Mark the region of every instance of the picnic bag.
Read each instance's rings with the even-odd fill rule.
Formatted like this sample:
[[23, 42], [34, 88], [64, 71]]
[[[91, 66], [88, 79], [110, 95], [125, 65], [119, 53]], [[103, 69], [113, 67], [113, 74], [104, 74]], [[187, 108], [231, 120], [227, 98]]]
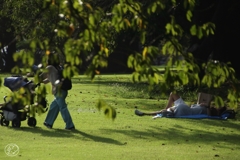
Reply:
[[227, 119], [235, 119], [236, 113], [233, 109], [228, 109], [222, 113], [221, 116], [221, 117], [225, 117]]

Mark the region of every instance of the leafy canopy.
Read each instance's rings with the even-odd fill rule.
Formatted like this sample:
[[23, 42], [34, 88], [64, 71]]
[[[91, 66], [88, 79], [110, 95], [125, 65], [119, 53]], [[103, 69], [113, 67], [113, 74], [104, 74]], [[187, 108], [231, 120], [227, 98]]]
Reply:
[[[85, 73], [93, 79], [96, 74], [101, 74], [100, 69], [108, 66], [108, 58], [114, 52], [118, 35], [130, 32], [133, 33], [135, 40], [139, 44], [140, 48], [133, 48], [128, 55], [127, 65], [134, 70], [132, 78], [134, 82], [144, 81], [147, 80], [150, 86], [159, 85], [163, 93], [169, 89], [174, 90], [176, 87], [184, 85], [205, 86], [212, 88], [218, 88], [227, 82], [232, 84], [228, 91], [228, 99], [231, 107], [236, 108], [240, 91], [236, 86], [238, 82], [234, 74], [234, 69], [230, 68], [228, 64], [222, 64], [221, 62], [209, 61], [201, 64], [197, 63], [192, 53], [185, 51], [190, 37], [202, 38], [214, 34], [215, 26], [213, 23], [209, 22], [199, 25], [193, 22], [194, 14], [194, 10], [199, 1], [195, 0], [151, 0], [147, 1], [139, 0], [76, 0], [37, 0], [33, 1], [29, 0], [17, 0], [11, 1], [3, 0], [1, 3], [2, 8], [0, 14], [9, 17], [12, 21], [11, 25], [15, 28], [15, 34], [19, 42], [26, 43], [26, 49], [14, 55], [15, 60], [21, 60], [25, 67], [31, 67], [34, 63], [34, 53], [39, 49], [45, 51], [46, 54], [53, 50], [61, 54], [63, 61], [68, 64], [64, 75], [71, 77], [79, 74], [79, 70], [78, 66], [82, 65], [83, 61], [82, 55], [93, 55], [92, 60]], [[162, 73], [152, 65], [153, 60], [160, 55], [168, 57], [165, 69]], [[202, 68], [206, 71], [204, 77], [199, 77], [199, 73]], [[100, 100], [97, 107], [106, 106], [106, 104]], [[222, 105], [223, 101], [216, 97], [217, 104]], [[47, 66], [44, 57], [42, 63], [43, 67]], [[19, 70], [17, 66], [12, 70], [16, 73]], [[113, 112], [105, 111], [108, 114]], [[34, 78], [38, 79], [37, 74]]]

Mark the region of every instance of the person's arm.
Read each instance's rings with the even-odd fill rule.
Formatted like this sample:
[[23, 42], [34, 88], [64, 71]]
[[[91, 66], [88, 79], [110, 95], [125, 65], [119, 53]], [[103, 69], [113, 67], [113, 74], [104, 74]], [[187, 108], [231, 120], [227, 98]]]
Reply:
[[47, 78], [43, 80], [42, 83], [46, 84], [50, 82]]
[[47, 75], [49, 74], [48, 67], [47, 68], [47, 72], [44, 72], [39, 75], [40, 79], [41, 79], [41, 83], [42, 83], [46, 84], [50, 82], [48, 79], [49, 76]]
[[200, 103], [199, 105], [203, 107], [207, 107], [207, 104], [205, 103]]
[[42, 80], [41, 83], [47, 84], [48, 82], [49, 84], [49, 81], [47, 77], [48, 77], [48, 73], [43, 73], [40, 75]]

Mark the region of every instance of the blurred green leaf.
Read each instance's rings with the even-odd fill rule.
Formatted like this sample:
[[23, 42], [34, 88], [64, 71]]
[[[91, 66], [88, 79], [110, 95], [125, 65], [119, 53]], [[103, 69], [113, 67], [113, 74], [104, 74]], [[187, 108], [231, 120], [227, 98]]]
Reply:
[[99, 99], [96, 106], [99, 111], [103, 110], [104, 113], [106, 117], [111, 118], [112, 120], [116, 120], [115, 119], [117, 115], [116, 111], [113, 107], [106, 103], [103, 99]]
[[191, 22], [191, 19], [193, 15], [192, 16], [192, 11], [190, 10], [188, 10], [186, 14], [187, 20]]
[[190, 28], [190, 33], [193, 35], [197, 35], [197, 27], [198, 26], [194, 25]]

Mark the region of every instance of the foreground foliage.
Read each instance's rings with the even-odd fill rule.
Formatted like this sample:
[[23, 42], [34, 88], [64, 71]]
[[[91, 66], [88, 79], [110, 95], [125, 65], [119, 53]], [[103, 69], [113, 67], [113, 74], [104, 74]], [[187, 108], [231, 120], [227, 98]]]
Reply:
[[[80, 68], [89, 57], [92, 61], [86, 68], [85, 73], [93, 79], [96, 75], [101, 74], [101, 69], [106, 67], [111, 63], [107, 60], [118, 48], [121, 44], [119, 40], [122, 35], [131, 35], [128, 37], [123, 37], [124, 41], [128, 41], [129, 48], [123, 51], [128, 55], [127, 62], [120, 62], [125, 64], [133, 70], [133, 81], [136, 82], [146, 81], [150, 85], [150, 89], [157, 85], [161, 90], [161, 94], [165, 94], [167, 90], [173, 90], [177, 87], [181, 87], [186, 85], [197, 87], [208, 87], [210, 91], [216, 90], [227, 84], [229, 87], [227, 91], [227, 102], [229, 106], [236, 109], [239, 101], [239, 83], [234, 70], [230, 65], [212, 59], [199, 63], [191, 52], [185, 51], [189, 44], [190, 37], [195, 37], [199, 39], [215, 34], [215, 24], [208, 22], [202, 24], [198, 24], [193, 21], [195, 8], [200, 1], [194, 0], [168, 1], [162, 0], [144, 1], [138, 0], [100, 1], [102, 0], [94, 1], [88, 0], [84, 1], [60, 0], [47, 0], [41, 1], [18, 0], [14, 1], [3, 1], [2, 5], [1, 15], [11, 20], [11, 25], [14, 29], [9, 32], [13, 32], [17, 40], [25, 45], [21, 51], [14, 55], [15, 61], [21, 61], [25, 68], [31, 68], [34, 63], [34, 53], [39, 50], [43, 51], [44, 56], [40, 62], [43, 69], [46, 65], [45, 55], [48, 55], [52, 51], [58, 52], [65, 65], [65, 76], [72, 77], [79, 74]], [[160, 55], [168, 57], [164, 70], [161, 72], [156, 68], [152, 66], [152, 61]], [[220, 97], [216, 97], [216, 104], [222, 106], [224, 102]], [[11, 72], [19, 73], [19, 66], [16, 66]], [[34, 80], [38, 81], [37, 73]], [[204, 75], [200, 76], [203, 71]], [[175, 70], [171, 70], [174, 66]]]

